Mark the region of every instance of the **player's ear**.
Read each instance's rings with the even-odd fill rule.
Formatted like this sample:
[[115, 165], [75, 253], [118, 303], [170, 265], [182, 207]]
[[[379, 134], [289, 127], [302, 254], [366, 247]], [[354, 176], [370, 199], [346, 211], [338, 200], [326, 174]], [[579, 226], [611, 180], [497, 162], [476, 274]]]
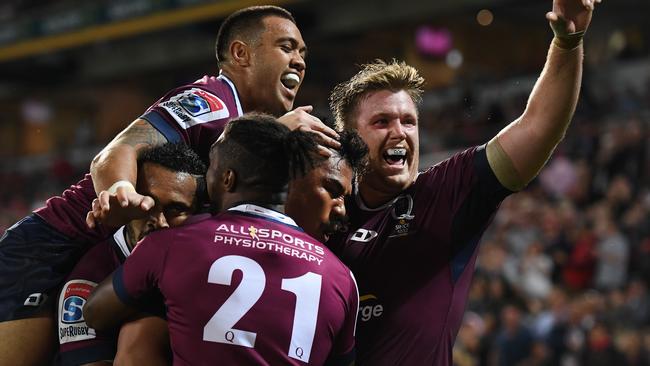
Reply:
[[246, 67], [250, 65], [251, 54], [251, 50], [249, 46], [245, 43], [238, 40], [234, 40], [230, 45], [229, 51], [232, 59], [235, 64], [242, 67]]
[[237, 180], [236, 172], [231, 169], [227, 169], [223, 174], [222, 176], [223, 180], [222, 179], [224, 189], [225, 191], [231, 193], [235, 191]]

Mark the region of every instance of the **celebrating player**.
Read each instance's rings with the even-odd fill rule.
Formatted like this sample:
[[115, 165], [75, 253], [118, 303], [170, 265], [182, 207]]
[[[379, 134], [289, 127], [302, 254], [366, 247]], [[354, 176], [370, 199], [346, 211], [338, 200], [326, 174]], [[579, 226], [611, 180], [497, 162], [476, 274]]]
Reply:
[[[60, 365], [77, 365], [114, 360], [116, 353], [117, 333], [107, 333], [97, 332], [86, 325], [81, 312], [84, 304], [93, 288], [112, 273], [130, 254], [137, 242], [154, 230], [181, 225], [200, 208], [201, 202], [205, 190], [204, 177], [207, 167], [191, 149], [183, 144], [168, 143], [160, 146], [142, 151], [138, 158], [138, 176], [137, 185], [138, 191], [147, 194], [157, 202], [147, 218], [134, 220], [122, 227], [109, 239], [91, 248], [78, 263], [68, 277], [59, 296], [58, 309], [58, 332], [60, 347]], [[150, 332], [149, 337], [157, 337], [168, 343], [167, 325], [163, 319], [153, 318], [140, 321], [153, 322], [157, 332]], [[137, 350], [144, 342], [140, 341], [132, 348]], [[148, 359], [148, 364], [156, 364], [155, 360]]]
[[[206, 177], [211, 202], [217, 210], [227, 210], [208, 219], [179, 228], [156, 232], [144, 239], [120, 269], [96, 289], [84, 309], [84, 315], [89, 325], [101, 329], [108, 328], [130, 313], [130, 304], [157, 287], [165, 298], [174, 362], [192, 364], [297, 364], [321, 365], [327, 362], [348, 364], [352, 361], [353, 339], [358, 302], [356, 286], [349, 270], [315, 238], [303, 232], [292, 219], [281, 212], [289, 176], [300, 176], [315, 166], [326, 171], [318, 186], [329, 193], [318, 201], [336, 201], [333, 217], [344, 213], [342, 196], [351, 191], [353, 168], [345, 158], [332, 156], [327, 160], [319, 155], [315, 141], [309, 134], [297, 131], [291, 132], [272, 118], [259, 115], [247, 115], [230, 123], [212, 149], [210, 167]], [[323, 231], [316, 231], [317, 236], [328, 235]], [[331, 221], [329, 213], [324, 221]]]
[[357, 130], [370, 149], [370, 167], [346, 205], [351, 221], [348, 233], [333, 237], [327, 245], [353, 270], [360, 287], [360, 318], [357, 339], [357, 363], [363, 365], [451, 365], [453, 344], [461, 322], [476, 259], [478, 241], [501, 202], [511, 192], [520, 190], [535, 177], [562, 138], [576, 106], [581, 78], [583, 53], [582, 36], [589, 25], [594, 3], [590, 0], [554, 0], [553, 11], [546, 14], [555, 34], [544, 69], [532, 92], [524, 113], [485, 145], [467, 149], [418, 175], [418, 114], [416, 105], [419, 100], [423, 81], [415, 69], [402, 63], [376, 63], [368, 65], [348, 81], [337, 86], [331, 96], [331, 105], [338, 123]]
[[[110, 236], [110, 232], [96, 222], [103, 220], [107, 226], [118, 227], [134, 219], [146, 217], [155, 203], [151, 197], [140, 195], [133, 186], [137, 175], [136, 158], [139, 150], [165, 143], [183, 141], [198, 153], [204, 161], [208, 160], [209, 147], [220, 134], [227, 122], [247, 111], [265, 111], [279, 115], [290, 110], [305, 73], [305, 44], [291, 14], [282, 8], [271, 6], [248, 7], [232, 14], [222, 24], [216, 42], [217, 60], [222, 73], [217, 77], [207, 76], [196, 82], [170, 91], [116, 137], [94, 160], [91, 167], [92, 177], [88, 175], [61, 195], [48, 200], [46, 206], [12, 226], [0, 239], [0, 358], [0, 364], [23, 365], [41, 365], [47, 363], [54, 340], [50, 329], [54, 329], [53, 302], [57, 289], [88, 245], [99, 242]], [[309, 114], [311, 107], [305, 106], [286, 113], [280, 120], [292, 129], [311, 130], [321, 134], [323, 143], [337, 148], [336, 133], [322, 124], [319, 119]], [[87, 216], [97, 188], [103, 211], [97, 216]]]

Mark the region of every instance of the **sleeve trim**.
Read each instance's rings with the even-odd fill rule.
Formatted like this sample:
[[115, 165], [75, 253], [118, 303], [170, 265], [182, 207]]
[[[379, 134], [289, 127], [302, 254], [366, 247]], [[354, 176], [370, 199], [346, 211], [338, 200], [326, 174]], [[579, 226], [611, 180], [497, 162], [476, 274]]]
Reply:
[[147, 112], [139, 118], [146, 120], [155, 128], [170, 142], [175, 143], [181, 142], [183, 141], [182, 137], [177, 130], [168, 123], [160, 113], [154, 110], [152, 110]]
[[511, 158], [506, 153], [503, 149], [498, 140], [498, 137], [495, 137], [487, 143], [486, 150], [487, 158], [489, 165], [499, 182], [506, 188], [514, 192], [519, 191], [527, 185], [516, 170]]
[[120, 266], [115, 272], [112, 282], [113, 282], [113, 288], [117, 296], [123, 303], [128, 305], [133, 304], [134, 300], [128, 292], [125, 286], [123, 278], [123, 266]]

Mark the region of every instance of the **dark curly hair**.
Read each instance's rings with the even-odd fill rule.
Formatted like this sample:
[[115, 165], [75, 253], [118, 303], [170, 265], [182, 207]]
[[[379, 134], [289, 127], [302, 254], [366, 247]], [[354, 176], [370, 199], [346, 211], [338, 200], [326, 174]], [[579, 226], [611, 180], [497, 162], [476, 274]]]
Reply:
[[258, 113], [250, 113], [229, 122], [223, 133], [223, 138], [214, 143], [211, 149], [211, 160], [214, 153], [218, 151], [219, 170], [231, 169], [237, 172], [238, 181], [247, 187], [273, 192], [281, 192], [285, 190], [289, 180], [305, 174], [325, 158], [318, 154], [318, 145], [314, 134], [301, 131], [291, 131], [285, 126], [281, 124], [272, 116]]

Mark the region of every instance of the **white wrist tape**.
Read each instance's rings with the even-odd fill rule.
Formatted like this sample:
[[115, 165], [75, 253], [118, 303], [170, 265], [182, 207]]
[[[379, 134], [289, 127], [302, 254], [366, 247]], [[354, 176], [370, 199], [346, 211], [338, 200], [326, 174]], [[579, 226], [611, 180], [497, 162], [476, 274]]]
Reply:
[[111, 194], [115, 194], [117, 189], [120, 187], [127, 187], [131, 190], [135, 192], [136, 190], [132, 183], [130, 181], [126, 180], [121, 180], [116, 182], [112, 185], [106, 190]]

